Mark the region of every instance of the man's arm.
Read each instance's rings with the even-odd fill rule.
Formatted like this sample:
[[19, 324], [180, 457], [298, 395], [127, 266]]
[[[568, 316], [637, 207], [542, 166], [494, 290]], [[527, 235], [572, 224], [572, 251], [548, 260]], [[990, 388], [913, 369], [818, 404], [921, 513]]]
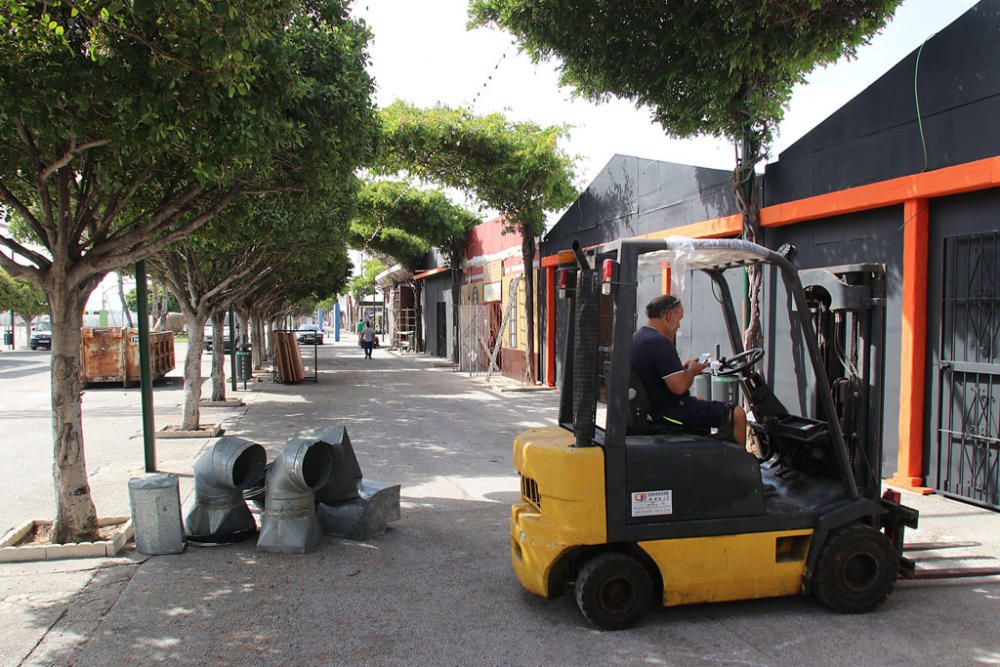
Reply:
[[706, 363], [700, 363], [695, 358], [685, 363], [684, 368], [664, 378], [664, 381], [669, 391], [678, 396], [682, 395], [689, 390], [693, 383], [696, 376], [709, 365]]

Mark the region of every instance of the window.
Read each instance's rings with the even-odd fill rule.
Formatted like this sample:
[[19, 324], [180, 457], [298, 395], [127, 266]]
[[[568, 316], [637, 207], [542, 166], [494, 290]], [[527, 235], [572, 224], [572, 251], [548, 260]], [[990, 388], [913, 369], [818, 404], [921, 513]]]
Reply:
[[473, 287], [472, 290], [472, 304], [478, 304], [479, 300], [478, 287]]
[[517, 331], [518, 327], [517, 306], [518, 295], [516, 290], [517, 278], [510, 280], [509, 287], [509, 297], [511, 300], [511, 316], [508, 323], [509, 331], [509, 338], [508, 347], [512, 349], [517, 348]]

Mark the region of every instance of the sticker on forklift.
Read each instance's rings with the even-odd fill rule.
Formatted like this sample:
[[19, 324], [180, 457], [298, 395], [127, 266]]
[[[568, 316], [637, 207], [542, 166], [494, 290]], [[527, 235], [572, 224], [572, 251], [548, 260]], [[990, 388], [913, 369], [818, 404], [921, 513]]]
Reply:
[[670, 515], [673, 513], [672, 502], [672, 490], [656, 490], [650, 491], [633, 492], [631, 495], [631, 517], [666, 515]]

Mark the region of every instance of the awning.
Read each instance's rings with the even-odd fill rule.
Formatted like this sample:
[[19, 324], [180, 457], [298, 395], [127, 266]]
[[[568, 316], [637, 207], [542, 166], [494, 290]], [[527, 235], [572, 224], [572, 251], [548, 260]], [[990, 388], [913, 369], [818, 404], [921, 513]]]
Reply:
[[413, 276], [413, 280], [418, 280], [422, 279], [442, 273], [450, 270], [450, 267], [444, 266], [431, 269], [418, 273]]
[[380, 287], [386, 287], [398, 283], [408, 281], [412, 276], [411, 271], [400, 264], [397, 264], [378, 274], [375, 278], [376, 284]]

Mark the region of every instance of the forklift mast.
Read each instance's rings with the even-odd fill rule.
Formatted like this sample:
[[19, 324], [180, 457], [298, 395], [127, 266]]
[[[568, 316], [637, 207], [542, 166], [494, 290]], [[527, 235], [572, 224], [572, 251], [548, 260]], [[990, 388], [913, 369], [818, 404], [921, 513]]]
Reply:
[[804, 270], [799, 272], [824, 368], [831, 379], [831, 388], [837, 416], [849, 458], [861, 495], [876, 501], [881, 493], [881, 470], [883, 450], [885, 304], [885, 270], [882, 264], [857, 264]]

